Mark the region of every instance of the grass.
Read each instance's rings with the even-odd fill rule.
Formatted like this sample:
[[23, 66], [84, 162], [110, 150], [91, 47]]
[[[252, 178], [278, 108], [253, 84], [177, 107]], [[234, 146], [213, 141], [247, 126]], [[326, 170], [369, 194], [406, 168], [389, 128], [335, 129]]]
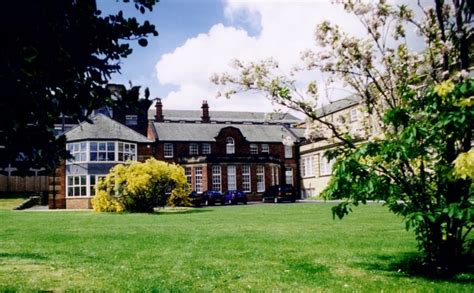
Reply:
[[23, 212], [0, 210], [0, 291], [78, 290], [111, 291], [268, 291], [351, 291], [474, 292], [474, 274], [464, 273], [451, 280], [436, 280], [410, 275], [404, 271], [404, 263], [417, 252], [413, 234], [405, 231], [401, 219], [387, 212], [385, 207], [373, 205], [356, 208], [354, 213], [342, 221], [332, 219], [329, 204], [266, 204], [258, 205], [172, 210], [157, 214], [102, 214], [91, 212]]
[[0, 210], [11, 210], [21, 204], [25, 199], [26, 198], [0, 198]]

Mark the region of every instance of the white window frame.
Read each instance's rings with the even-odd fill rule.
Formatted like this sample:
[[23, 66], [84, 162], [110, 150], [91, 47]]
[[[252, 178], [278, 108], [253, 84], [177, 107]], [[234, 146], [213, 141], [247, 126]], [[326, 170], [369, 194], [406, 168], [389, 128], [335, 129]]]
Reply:
[[[294, 171], [292, 167], [285, 167], [285, 184], [289, 184], [293, 185], [294, 181]], [[291, 174], [291, 176], [288, 175]]]
[[190, 143], [189, 148], [189, 155], [198, 155], [199, 153], [199, 145], [196, 143]]
[[116, 151], [116, 156], [117, 162], [125, 162], [129, 160], [134, 161], [138, 160], [137, 159], [137, 145], [133, 143], [117, 142]]
[[[108, 175], [104, 174], [97, 175], [79, 174], [66, 175], [66, 197], [71, 198], [75, 198], [94, 197], [96, 193], [95, 190], [95, 186], [98, 182], [100, 178], [104, 178]], [[75, 195], [75, 188], [79, 188], [79, 195]], [[73, 185], [71, 185], [68, 178], [72, 178]], [[75, 178], [78, 178], [79, 185], [75, 183]], [[81, 181], [81, 177], [85, 179], [85, 184]], [[71, 195], [69, 188], [72, 188], [73, 194]], [[85, 194], [83, 191], [85, 187]]]
[[212, 190], [215, 190], [221, 192], [222, 190], [222, 182], [221, 177], [222, 179], [221, 172], [221, 166], [219, 165], [213, 165], [212, 168]]
[[164, 158], [173, 158], [174, 156], [174, 148], [173, 143], [164, 143]]
[[211, 145], [208, 143], [203, 143], [202, 146], [202, 154], [204, 155], [211, 154]]
[[301, 176], [304, 178], [311, 177], [315, 176], [314, 171], [314, 155], [309, 155], [305, 156], [302, 156], [300, 160], [301, 172]]
[[265, 190], [265, 166], [263, 165], [257, 165], [256, 168], [257, 189], [257, 192], [264, 192]]
[[[83, 158], [79, 160], [72, 159], [66, 162], [67, 164], [86, 163], [111, 163], [124, 162], [128, 160], [137, 161], [137, 144], [128, 142], [116, 141], [101, 141], [93, 140], [91, 141], [86, 141], [70, 143], [67, 144], [67, 148], [73, 156], [78, 156]], [[105, 160], [99, 160], [99, 153], [105, 154]], [[92, 153], [96, 153], [96, 159], [92, 161]], [[105, 150], [99, 150], [100, 145], [105, 145]], [[97, 146], [95, 151], [91, 148], [94, 143]], [[113, 160], [109, 160], [109, 155], [113, 155]], [[113, 145], [113, 150], [109, 148]], [[84, 146], [86, 151], [84, 153]]]
[[234, 165], [228, 165], [227, 168], [227, 184], [228, 182], [227, 190], [236, 190], [237, 188], [237, 181], [236, 166]]
[[276, 167], [274, 167], [275, 171], [275, 184], [278, 185], [279, 183], [279, 177], [280, 179], [279, 174], [279, 167], [274, 166]]
[[226, 153], [229, 154], [235, 154], [235, 140], [231, 137], [227, 137], [226, 140]]
[[251, 169], [250, 165], [242, 165], [242, 190], [245, 192], [251, 192]]
[[[67, 149], [73, 157], [71, 160], [68, 160], [68, 163], [78, 163], [87, 162], [88, 160], [88, 145], [87, 141], [82, 141], [80, 142], [68, 143], [67, 145]], [[79, 160], [77, 160], [77, 157], [79, 157]]]
[[285, 145], [284, 148], [284, 154], [285, 158], [292, 158], [293, 156], [293, 146]]
[[354, 109], [351, 109], [350, 112], [350, 122], [354, 122], [358, 120], [358, 111], [355, 107]]
[[261, 147], [261, 152], [264, 153], [269, 153], [269, 145], [267, 144], [262, 144]]
[[187, 182], [190, 187], [192, 186], [192, 171], [191, 167], [184, 167], [185, 171], [185, 174]]
[[202, 167], [195, 167], [194, 170], [195, 186], [194, 190], [198, 193], [202, 193], [203, 189], [202, 191], [203, 186], [202, 181]]
[[330, 160], [330, 161], [325, 157], [322, 155], [320, 155], [320, 162], [319, 166], [320, 170], [319, 175], [322, 176], [327, 176], [332, 174], [332, 167], [334, 163], [334, 160]]
[[250, 144], [250, 154], [258, 154], [258, 145], [256, 144]]

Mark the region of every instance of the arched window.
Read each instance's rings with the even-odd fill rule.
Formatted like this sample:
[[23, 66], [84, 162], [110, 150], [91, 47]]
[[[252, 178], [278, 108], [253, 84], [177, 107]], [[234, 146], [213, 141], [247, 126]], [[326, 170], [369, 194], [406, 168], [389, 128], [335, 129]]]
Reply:
[[232, 137], [228, 137], [226, 140], [226, 153], [229, 154], [234, 154], [235, 152], [235, 143], [233, 138]]

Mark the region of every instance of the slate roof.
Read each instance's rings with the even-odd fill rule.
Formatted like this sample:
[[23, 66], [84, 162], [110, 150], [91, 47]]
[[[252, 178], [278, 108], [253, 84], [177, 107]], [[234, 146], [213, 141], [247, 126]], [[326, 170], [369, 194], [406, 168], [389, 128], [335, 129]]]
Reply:
[[[302, 121], [289, 113], [275, 113], [253, 112], [222, 111], [214, 111], [210, 110], [209, 113], [211, 121], [222, 122], [247, 122], [262, 123], [266, 122], [273, 123], [298, 123]], [[201, 121], [202, 111], [198, 110], [167, 110], [163, 109], [164, 121], [189, 121], [187, 122]], [[148, 112], [148, 119], [153, 120], [156, 113], [153, 105]]]
[[325, 116], [339, 111], [352, 106], [359, 104], [361, 100], [361, 98], [357, 96], [352, 96], [337, 100], [320, 108], [316, 110], [319, 117]]
[[230, 126], [239, 129], [243, 136], [250, 142], [281, 142], [283, 138], [288, 136], [293, 137], [296, 141], [300, 138], [282, 125], [268, 124], [232, 124], [194, 123], [164, 122], [154, 122], [153, 124], [155, 132], [159, 141], [207, 141], [212, 142], [222, 129]]
[[85, 121], [65, 133], [67, 141], [89, 140], [93, 139], [108, 140], [119, 140], [142, 143], [152, 143], [153, 141], [124, 125], [102, 114], [96, 114], [89, 119], [93, 122], [91, 123]]

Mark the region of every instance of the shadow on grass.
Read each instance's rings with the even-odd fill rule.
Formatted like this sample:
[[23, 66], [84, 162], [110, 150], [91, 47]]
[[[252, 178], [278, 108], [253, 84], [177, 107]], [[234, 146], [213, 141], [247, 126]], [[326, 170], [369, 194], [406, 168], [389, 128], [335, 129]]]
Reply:
[[164, 209], [160, 209], [154, 212], [154, 214], [161, 215], [167, 215], [186, 214], [196, 214], [201, 213], [210, 212], [213, 210], [212, 209], [192, 208], [187, 208], [182, 209], [178, 208], [177, 209], [171, 208], [168, 208]]
[[440, 274], [435, 268], [424, 265], [418, 253], [404, 253], [395, 257], [392, 255], [373, 255], [374, 262], [366, 263], [354, 263], [354, 266], [373, 271], [382, 271], [390, 273], [396, 273], [400, 278], [407, 277], [416, 277], [426, 279], [432, 281], [448, 282], [462, 284], [474, 284], [474, 271], [473, 258], [471, 257], [470, 265], [466, 265], [463, 269], [455, 273], [449, 274]]
[[42, 255], [33, 253], [21, 253], [23, 252], [17, 253], [1, 253], [0, 251], [0, 258], [16, 258], [27, 259], [44, 260], [48, 259], [48, 258]]

